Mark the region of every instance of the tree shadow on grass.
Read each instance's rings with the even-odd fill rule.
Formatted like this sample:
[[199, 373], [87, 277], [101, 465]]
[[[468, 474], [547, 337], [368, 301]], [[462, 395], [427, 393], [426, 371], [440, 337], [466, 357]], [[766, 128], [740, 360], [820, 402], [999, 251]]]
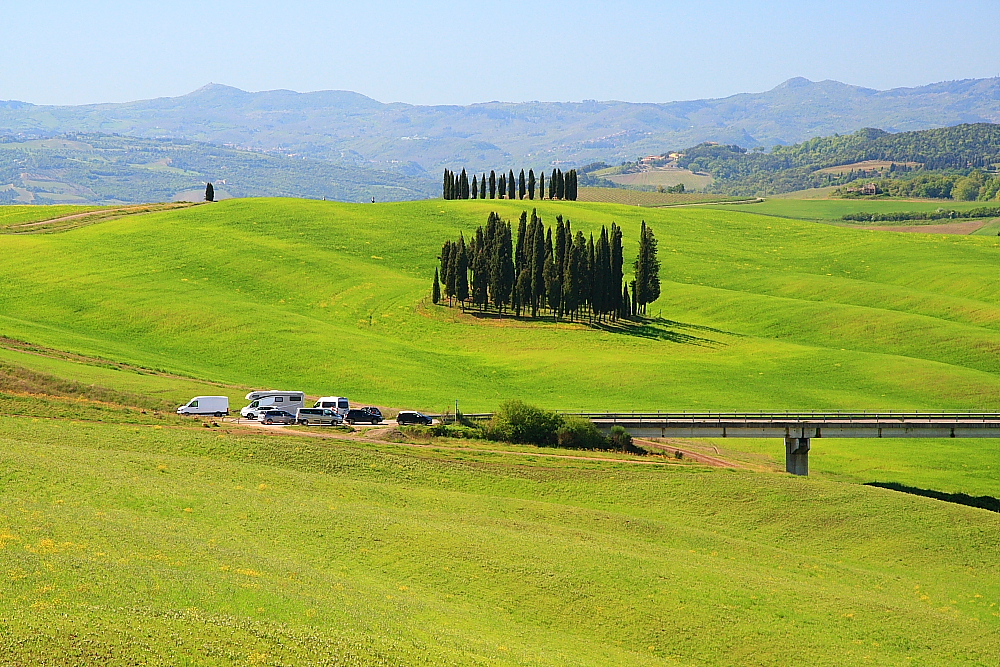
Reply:
[[731, 332], [704, 326], [679, 322], [661, 318], [636, 317], [628, 320], [608, 321], [591, 321], [586, 318], [554, 320], [550, 315], [536, 317], [524, 316], [517, 316], [509, 312], [502, 315], [495, 310], [479, 310], [468, 308], [462, 314], [478, 319], [495, 321], [504, 320], [521, 324], [542, 324], [571, 323], [606, 332], [674, 343], [707, 347], [722, 347], [727, 344], [719, 340], [687, 332], [712, 333], [727, 336], [742, 336]]
[[972, 496], [962, 493], [947, 493], [913, 487], [893, 482], [870, 482], [865, 485], [931, 498], [943, 501], [972, 507], [1000, 513], [1000, 499], [990, 496]]

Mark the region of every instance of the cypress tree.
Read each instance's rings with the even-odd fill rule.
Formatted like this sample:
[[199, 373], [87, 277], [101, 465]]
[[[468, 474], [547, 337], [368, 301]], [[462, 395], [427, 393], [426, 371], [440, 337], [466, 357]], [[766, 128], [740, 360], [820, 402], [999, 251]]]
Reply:
[[554, 168], [551, 173], [551, 176], [549, 186], [550, 199], [554, 199], [557, 198], [557, 170]]
[[545, 199], [545, 175], [543, 170], [539, 174], [539, 199]]
[[[561, 300], [563, 312], [573, 320], [577, 308], [578, 282], [581, 248], [570, 236], [567, 248], [566, 264], [564, 268], [562, 285], [563, 291]], [[579, 240], [582, 246], [582, 233]]]
[[489, 180], [489, 199], [496, 199], [496, 189], [497, 181], [495, 173], [493, 170], [491, 170]]
[[518, 224], [517, 235], [514, 257], [514, 275], [517, 276], [517, 283], [512, 295], [513, 306], [518, 316], [520, 316], [522, 306], [526, 306], [531, 301], [522, 299], [521, 279], [522, 273], [528, 272], [527, 248], [528, 246], [527, 215], [525, 211], [522, 211]]
[[500, 261], [502, 280], [500, 299], [503, 307], [505, 307], [510, 303], [511, 295], [514, 285], [514, 269], [512, 251], [512, 230], [509, 222], [506, 222], [501, 225], [500, 248], [501, 261]]
[[464, 303], [469, 299], [469, 286], [468, 279], [469, 259], [468, 252], [464, 238], [464, 235], [460, 233], [460, 237], [458, 247], [456, 273], [456, 287], [455, 291], [456, 297], [462, 304], [464, 309]]
[[532, 316], [536, 317], [539, 309], [542, 305], [545, 298], [546, 290], [544, 275], [545, 247], [545, 232], [543, 223], [533, 212], [532, 216], [535, 220], [533, 225], [534, 231], [532, 237], [531, 282], [532, 297], [531, 301], [532, 309]]
[[565, 179], [564, 175], [561, 170], [557, 170], [556, 175], [556, 197], [561, 200], [565, 199]]
[[554, 318], [557, 319], [560, 306], [561, 296], [561, 289], [560, 276], [556, 264], [556, 258], [553, 246], [552, 229], [548, 228], [546, 236], [545, 249], [545, 258], [543, 267], [546, 295], [548, 305], [552, 312]]
[[627, 284], [622, 287], [620, 310], [620, 317], [627, 318], [631, 317], [632, 314], [631, 309], [631, 304], [629, 296], [629, 288]]
[[450, 175], [448, 169], [444, 169], [443, 182], [442, 187], [443, 185], [442, 195], [445, 200], [450, 200]]
[[611, 233], [611, 273], [609, 289], [614, 295], [610, 308], [617, 316], [622, 316], [625, 314], [621, 299], [623, 275], [623, 234], [621, 228], [612, 222]]
[[535, 191], [536, 187], [536, 178], [533, 169], [529, 169], [527, 183], [527, 192], [529, 200], [534, 200]]
[[[563, 224], [562, 216], [558, 215], [556, 219], [557, 223], [556, 226], [554, 256], [554, 268], [556, 276], [556, 280], [559, 284], [560, 290], [559, 298], [555, 302], [558, 313], [561, 317], [562, 311], [562, 286], [565, 263], [567, 244], [567, 238], [565, 226]], [[550, 306], [553, 301], [550, 293]]]
[[635, 276], [635, 283], [633, 299], [633, 308], [637, 314], [645, 314], [647, 305], [657, 300], [660, 294], [659, 270], [660, 266], [657, 256], [657, 243], [651, 228], [642, 220], [640, 235], [639, 251], [634, 264]]
[[516, 193], [516, 187], [515, 178], [512, 169], [510, 169], [507, 178], [507, 198], [510, 200], [514, 200]]
[[446, 295], [451, 299], [457, 295], [457, 286], [459, 263], [459, 249], [457, 243], [451, 243], [449, 250], [448, 272], [445, 276], [445, 287]]
[[471, 191], [471, 199], [478, 199], [479, 197], [478, 181], [476, 175], [473, 176]]
[[215, 202], [215, 196], [214, 185], [210, 182], [206, 183], [205, 196], [205, 201], [210, 202]]
[[637, 296], [636, 289], [636, 280], [632, 280], [630, 284], [631, 286], [631, 294], [632, 296], [631, 301], [630, 316], [634, 316], [638, 314], [638, 308], [636, 300]]
[[505, 198], [507, 192], [506, 179], [506, 174], [501, 174], [499, 178], [498, 187], [498, 198]]
[[577, 201], [577, 173], [576, 169], [571, 169], [568, 174], [567, 193], [566, 198], [571, 201]]
[[481, 225], [477, 228], [475, 238], [473, 242], [472, 263], [473, 278], [472, 287], [472, 302], [481, 309], [488, 303], [489, 272], [488, 267], [487, 252], [483, 227]]
[[469, 199], [469, 183], [466, 170], [463, 168], [459, 178], [459, 192], [458, 199]]
[[586, 250], [585, 259], [585, 265], [582, 267], [581, 274], [583, 278], [581, 281], [582, 293], [581, 302], [589, 303], [591, 316], [592, 318], [594, 314], [594, 277], [596, 261], [595, 252], [595, 246], [593, 234], [591, 232]]
[[486, 199], [487, 193], [487, 181], [485, 171], [480, 180], [480, 199]]
[[593, 293], [594, 309], [600, 321], [606, 315], [612, 312], [613, 295], [617, 295], [617, 288], [612, 291], [611, 247], [607, 228], [602, 225], [602, 229], [595, 250], [594, 284]]
[[439, 278], [439, 272], [436, 266], [434, 277], [432, 291], [432, 302], [437, 305], [440, 301], [441, 296], [441, 292]]
[[518, 179], [518, 197], [521, 201], [524, 199], [526, 192], [526, 181], [525, 174], [523, 169], [521, 169]]

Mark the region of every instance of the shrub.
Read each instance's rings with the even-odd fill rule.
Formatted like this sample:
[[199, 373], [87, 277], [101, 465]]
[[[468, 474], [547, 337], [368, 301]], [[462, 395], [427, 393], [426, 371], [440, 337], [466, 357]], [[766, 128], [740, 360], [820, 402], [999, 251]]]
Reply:
[[609, 441], [612, 448], [621, 451], [628, 451], [628, 448], [632, 446], [632, 437], [621, 425], [614, 425], [611, 430]]
[[591, 421], [580, 417], [565, 417], [562, 424], [556, 432], [557, 445], [565, 448], [580, 449], [606, 449], [609, 443], [605, 436], [601, 435]]
[[485, 436], [489, 439], [514, 443], [544, 445], [556, 444], [557, 440], [556, 433], [564, 421], [560, 416], [552, 412], [528, 405], [517, 399], [503, 403], [483, 430]]

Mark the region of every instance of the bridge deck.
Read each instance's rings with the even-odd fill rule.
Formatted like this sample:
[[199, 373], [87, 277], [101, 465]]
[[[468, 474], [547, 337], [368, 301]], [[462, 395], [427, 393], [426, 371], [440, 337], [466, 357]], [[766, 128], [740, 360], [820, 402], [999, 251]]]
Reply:
[[929, 438], [981, 438], [1000, 437], [1000, 413], [852, 413], [577, 413], [582, 417], [590, 419], [600, 431], [608, 431], [617, 424], [639, 437], [686, 437], [833, 438], [901, 438], [906, 437]]

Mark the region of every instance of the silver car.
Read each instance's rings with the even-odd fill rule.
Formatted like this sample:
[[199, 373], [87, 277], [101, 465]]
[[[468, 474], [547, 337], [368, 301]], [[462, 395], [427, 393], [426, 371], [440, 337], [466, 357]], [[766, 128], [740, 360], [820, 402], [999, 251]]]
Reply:
[[275, 424], [296, 424], [296, 417], [290, 413], [282, 410], [268, 410], [261, 415], [260, 420], [262, 424], [270, 425]]
[[325, 408], [301, 408], [296, 412], [297, 423], [303, 425], [328, 425], [335, 426], [343, 423], [343, 417], [337, 412], [333, 410]]

